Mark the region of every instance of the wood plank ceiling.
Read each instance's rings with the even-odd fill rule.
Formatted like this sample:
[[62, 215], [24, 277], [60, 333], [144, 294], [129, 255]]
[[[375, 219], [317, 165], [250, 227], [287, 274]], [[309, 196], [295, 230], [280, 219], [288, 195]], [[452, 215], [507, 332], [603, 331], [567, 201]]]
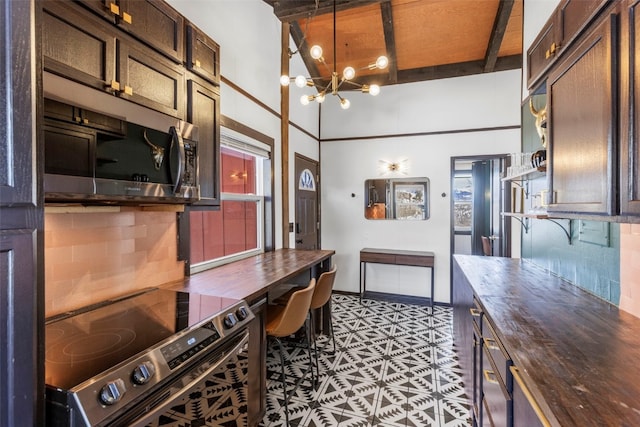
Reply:
[[[295, 52], [298, 48], [312, 78], [319, 78], [326, 86], [334, 67], [339, 75], [348, 64], [357, 70], [356, 82], [363, 84], [389, 85], [461, 76], [521, 68], [522, 62], [522, 24], [523, 0], [334, 0], [293, 0], [264, 0], [273, 6], [275, 15], [282, 21], [291, 23], [291, 33], [296, 45], [289, 48]], [[310, 58], [309, 48], [316, 44], [322, 47], [328, 68]], [[388, 69], [366, 69], [379, 55], [386, 55], [390, 61]], [[334, 3], [335, 7], [335, 63], [334, 58]]]

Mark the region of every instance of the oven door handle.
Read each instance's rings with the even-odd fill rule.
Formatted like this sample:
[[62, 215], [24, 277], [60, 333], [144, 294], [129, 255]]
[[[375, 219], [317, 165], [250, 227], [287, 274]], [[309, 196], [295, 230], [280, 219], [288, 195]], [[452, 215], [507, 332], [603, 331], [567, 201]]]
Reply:
[[210, 367], [206, 371], [199, 375], [181, 389], [182, 391], [172, 396], [166, 401], [160, 404], [129, 424], [130, 427], [137, 427], [146, 426], [149, 422], [153, 420], [175, 405], [174, 401], [178, 400], [192, 392], [194, 387], [196, 387], [205, 381], [216, 370], [229, 359], [229, 355], [238, 353], [243, 351], [249, 340], [249, 332], [245, 331], [243, 337], [238, 344], [225, 353]]

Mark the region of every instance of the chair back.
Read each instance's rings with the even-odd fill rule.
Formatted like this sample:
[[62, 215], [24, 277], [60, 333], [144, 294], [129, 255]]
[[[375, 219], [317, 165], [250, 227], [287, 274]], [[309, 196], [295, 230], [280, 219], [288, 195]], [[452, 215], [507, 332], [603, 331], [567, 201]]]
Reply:
[[313, 309], [317, 309], [323, 306], [327, 303], [331, 296], [336, 274], [337, 268], [335, 264], [330, 271], [322, 273], [319, 278], [317, 282], [311, 303], [310, 308]]
[[304, 325], [310, 306], [311, 301], [316, 285], [316, 279], [313, 277], [307, 287], [301, 289], [293, 293], [289, 299], [282, 313], [279, 317], [279, 322], [275, 325], [267, 330], [268, 335], [279, 337], [286, 337], [296, 332]]
[[485, 236], [481, 236], [482, 246], [483, 250], [483, 254], [486, 256], [490, 256], [492, 255], [492, 251], [491, 244], [489, 238]]

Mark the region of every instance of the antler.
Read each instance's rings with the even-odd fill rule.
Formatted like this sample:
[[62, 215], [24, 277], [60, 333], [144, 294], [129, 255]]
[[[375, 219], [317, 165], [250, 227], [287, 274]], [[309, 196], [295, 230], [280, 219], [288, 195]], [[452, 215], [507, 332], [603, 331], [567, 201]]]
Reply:
[[145, 128], [143, 135], [145, 142], [151, 147], [154, 164], [156, 170], [160, 169], [163, 161], [164, 155], [164, 148], [158, 146], [152, 143], [148, 138], [146, 129]]

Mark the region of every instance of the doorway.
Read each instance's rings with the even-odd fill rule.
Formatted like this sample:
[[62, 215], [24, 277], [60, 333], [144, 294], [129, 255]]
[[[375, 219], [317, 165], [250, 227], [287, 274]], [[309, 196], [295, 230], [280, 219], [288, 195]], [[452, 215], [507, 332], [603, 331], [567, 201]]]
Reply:
[[510, 217], [502, 217], [501, 212], [508, 211], [507, 207], [511, 205], [511, 193], [504, 188], [511, 188], [501, 181], [501, 171], [506, 170], [508, 154], [485, 156], [457, 157], [451, 159], [451, 254], [461, 254], [511, 257], [511, 224]]
[[319, 238], [318, 195], [318, 173], [319, 167], [318, 162], [296, 153], [295, 156], [295, 172], [296, 176], [295, 199], [295, 220], [294, 224], [295, 232], [295, 249], [318, 249], [320, 246]]

